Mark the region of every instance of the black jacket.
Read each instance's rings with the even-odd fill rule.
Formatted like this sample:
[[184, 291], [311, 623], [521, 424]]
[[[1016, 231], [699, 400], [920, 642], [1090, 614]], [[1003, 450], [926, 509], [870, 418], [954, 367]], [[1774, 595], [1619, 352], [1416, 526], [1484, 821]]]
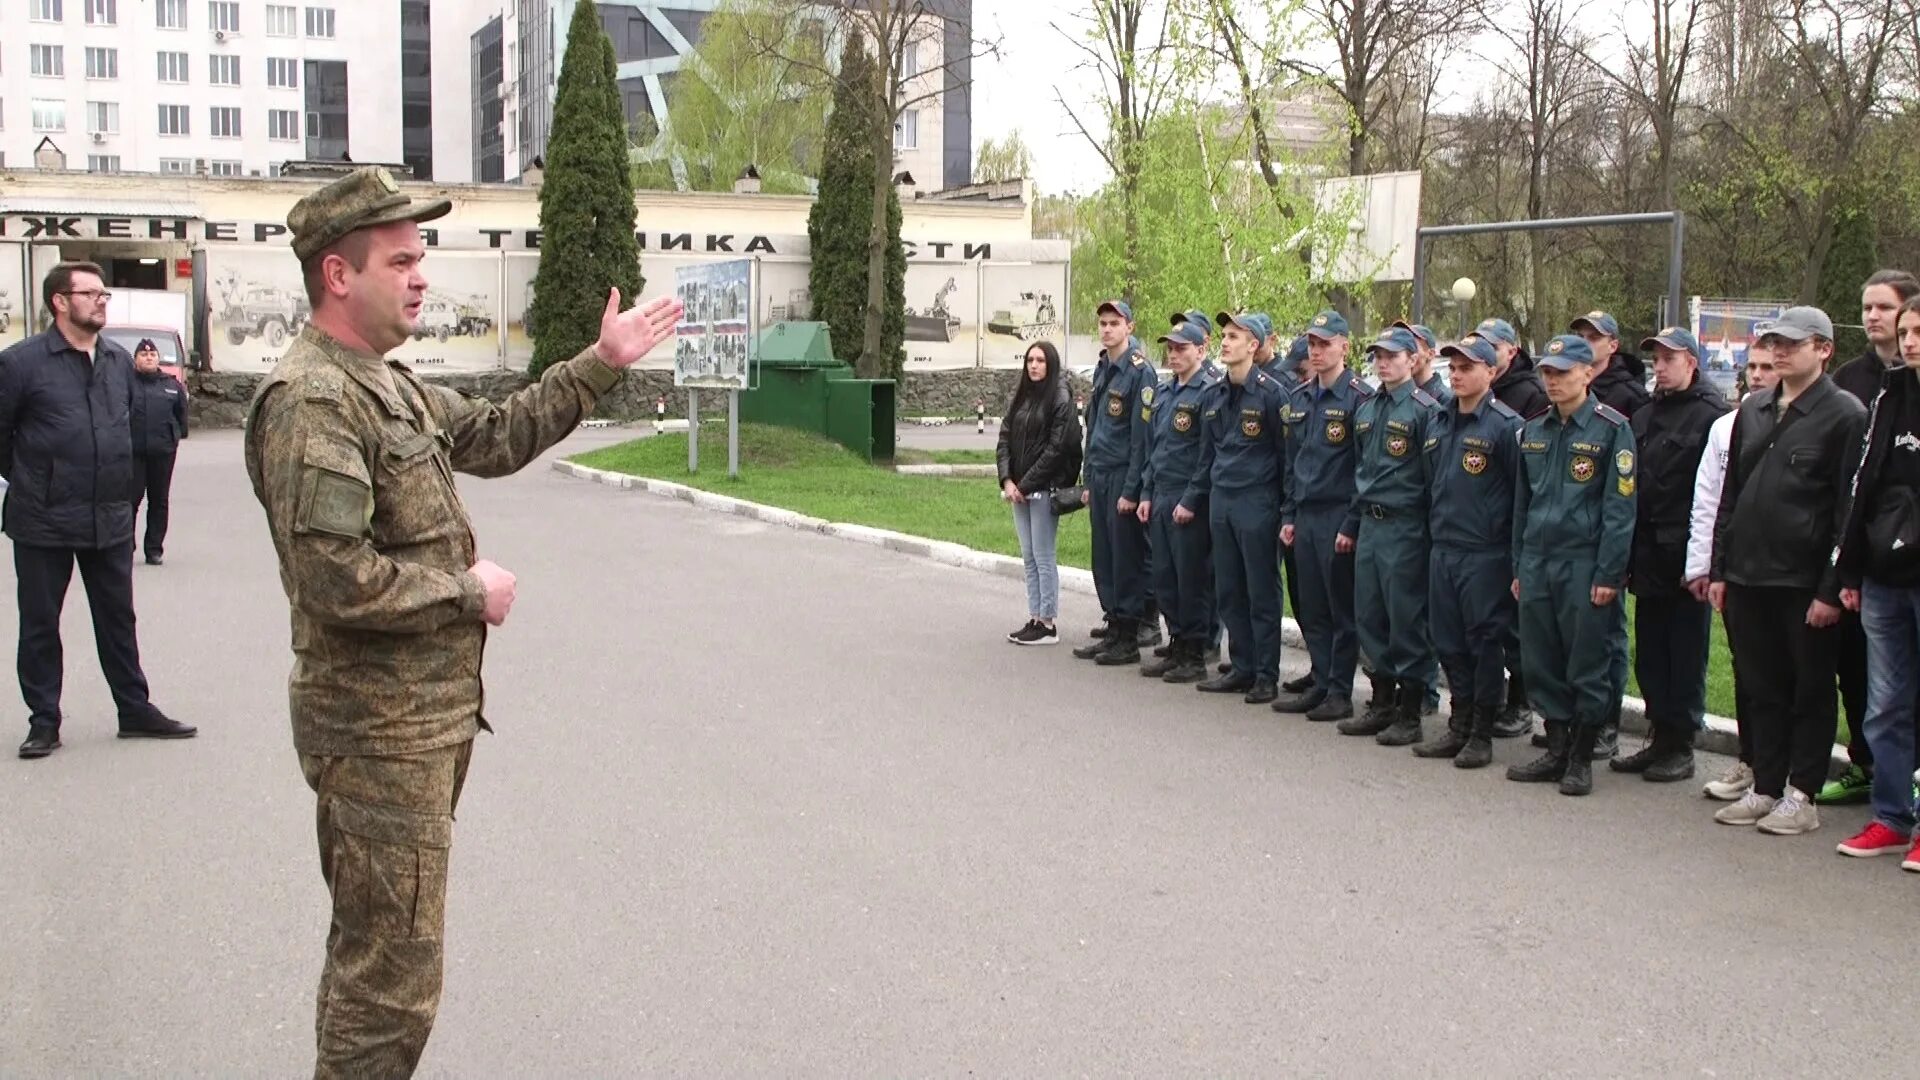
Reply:
[[133, 454], [138, 455], [164, 455], [176, 452], [179, 440], [187, 437], [187, 395], [177, 380], [164, 372], [144, 374], [135, 370], [130, 425]]
[[1823, 375], [1779, 416], [1775, 406], [1783, 387], [1749, 395], [1741, 404], [1734, 423], [1725, 483], [1715, 525], [1711, 579], [1745, 586], [1811, 589], [1819, 599], [1838, 605], [1839, 580], [1832, 560], [1844, 527], [1848, 491], [1859, 459], [1867, 409]]
[[1640, 357], [1623, 349], [1611, 358], [1606, 369], [1593, 379], [1590, 389], [1601, 401], [1630, 419], [1649, 403], [1652, 394], [1646, 389], [1646, 369]]
[[1545, 393], [1544, 386], [1531, 358], [1522, 348], [1517, 352], [1507, 372], [1496, 380], [1491, 389], [1492, 395], [1526, 421], [1545, 411], [1551, 404]]
[[[1920, 445], [1896, 445], [1896, 437], [1904, 426], [1901, 419], [1920, 397], [1920, 377], [1890, 378], [1871, 402], [1862, 458], [1854, 478], [1845, 527], [1834, 559], [1839, 581], [1843, 588], [1859, 588], [1866, 577], [1892, 587], [1920, 586], [1920, 492], [1902, 483], [1889, 484], [1886, 472], [1889, 459], [1896, 454], [1920, 453]], [[1877, 356], [1868, 357], [1879, 365]]]
[[1864, 354], [1844, 364], [1832, 372], [1832, 378], [1839, 387], [1849, 392], [1865, 405], [1871, 405], [1885, 383], [1887, 374], [1891, 369], [1869, 345]]
[[1727, 412], [1726, 396], [1698, 374], [1691, 385], [1682, 391], [1658, 394], [1630, 420], [1638, 450], [1636, 526], [1631, 564], [1631, 592], [1641, 596], [1669, 597], [1682, 592], [1696, 473], [1712, 423]]
[[0, 352], [0, 472], [10, 484], [0, 514], [0, 526], [16, 543], [42, 547], [96, 549], [132, 542], [130, 413], [135, 375], [129, 353], [104, 337], [98, 339], [93, 360], [69, 344], [56, 326]]
[[1051, 396], [1033, 395], [1011, 406], [1000, 427], [997, 448], [998, 477], [1002, 484], [1012, 479], [1023, 494], [1030, 495], [1051, 489], [1074, 486], [1079, 477], [1083, 454], [1079, 419], [1064, 381]]

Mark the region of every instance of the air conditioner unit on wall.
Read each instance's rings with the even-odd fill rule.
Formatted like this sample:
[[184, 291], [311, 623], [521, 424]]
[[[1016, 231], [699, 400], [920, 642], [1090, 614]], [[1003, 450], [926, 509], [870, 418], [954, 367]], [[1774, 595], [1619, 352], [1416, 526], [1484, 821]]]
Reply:
[[92, 142], [96, 144], [104, 143], [105, 139], [105, 133], [99, 131], [95, 131], [91, 133]]
[[218, 43], [224, 43], [227, 39], [228, 34], [227, 31], [217, 29], [213, 31], [213, 38]]

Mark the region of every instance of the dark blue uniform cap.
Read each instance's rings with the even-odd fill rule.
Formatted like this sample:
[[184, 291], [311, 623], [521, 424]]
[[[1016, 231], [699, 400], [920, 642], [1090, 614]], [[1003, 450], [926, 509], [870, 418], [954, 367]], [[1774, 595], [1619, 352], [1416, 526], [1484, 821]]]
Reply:
[[1244, 312], [1237, 314], [1223, 311], [1216, 314], [1216, 322], [1222, 329], [1231, 325], [1236, 325], [1254, 335], [1260, 340], [1264, 340], [1259, 323], [1259, 318], [1256, 313]]
[[1367, 353], [1384, 352], [1404, 352], [1410, 354], [1418, 350], [1418, 342], [1410, 331], [1396, 325], [1384, 331], [1380, 335], [1367, 349]]
[[1263, 343], [1273, 336], [1273, 323], [1271, 317], [1263, 312], [1249, 313], [1248, 318], [1257, 324], [1256, 334]]
[[1286, 354], [1286, 362], [1289, 367], [1296, 368], [1307, 360], [1309, 352], [1309, 338], [1302, 333], [1294, 338]]
[[1126, 321], [1130, 323], [1134, 321], [1132, 310], [1129, 304], [1123, 300], [1115, 299], [1102, 302], [1096, 310], [1096, 316], [1110, 310], [1118, 314]]
[[1437, 337], [1430, 328], [1422, 324], [1413, 324], [1403, 320], [1394, 322], [1392, 326], [1408, 330], [1424, 347], [1431, 349], [1435, 348], [1437, 344]]
[[1518, 346], [1517, 333], [1512, 325], [1504, 319], [1490, 318], [1481, 322], [1477, 329], [1479, 335], [1491, 342], [1501, 343]]
[[1691, 353], [1698, 362], [1703, 356], [1701, 347], [1696, 337], [1688, 330], [1682, 327], [1667, 327], [1657, 334], [1643, 340], [1640, 344], [1641, 351], [1648, 351], [1655, 345], [1661, 345], [1672, 349], [1681, 350]]
[[1618, 324], [1614, 317], [1603, 311], [1595, 310], [1573, 320], [1569, 327], [1570, 331], [1577, 334], [1584, 325], [1606, 336], [1618, 337]]
[[1560, 370], [1569, 370], [1578, 364], [1591, 365], [1594, 361], [1591, 348], [1583, 338], [1572, 334], [1562, 334], [1549, 341], [1542, 355], [1536, 359], [1537, 366], [1554, 368]]
[[1210, 332], [1212, 325], [1211, 321], [1204, 312], [1198, 309], [1190, 309], [1184, 312], [1173, 313], [1169, 324], [1176, 327], [1186, 322], [1196, 322], [1201, 325], [1204, 331]]
[[1159, 337], [1158, 341], [1162, 343], [1184, 343], [1203, 347], [1207, 339], [1207, 333], [1194, 322], [1183, 320], [1178, 323], [1166, 334]]
[[1443, 346], [1438, 352], [1444, 359], [1456, 356], [1483, 363], [1490, 367], [1497, 366], [1498, 356], [1491, 342], [1477, 335], [1470, 335], [1460, 341]]
[[1338, 311], [1330, 309], [1321, 312], [1313, 317], [1306, 332], [1311, 337], [1327, 340], [1349, 337], [1349, 327], [1346, 319]]

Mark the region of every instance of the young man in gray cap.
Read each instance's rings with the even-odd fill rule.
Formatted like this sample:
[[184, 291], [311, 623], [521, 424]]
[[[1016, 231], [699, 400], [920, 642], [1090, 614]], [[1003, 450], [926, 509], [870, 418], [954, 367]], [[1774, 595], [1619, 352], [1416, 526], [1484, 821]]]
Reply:
[[1812, 797], [1826, 777], [1836, 725], [1836, 673], [1842, 597], [1833, 555], [1842, 536], [1850, 486], [1860, 454], [1867, 409], [1823, 372], [1833, 353], [1833, 327], [1827, 315], [1815, 307], [1790, 307], [1763, 333], [1781, 380], [1772, 391], [1749, 396], [1738, 409], [1721, 503], [1717, 513], [1709, 595], [1724, 614], [1748, 709], [1741, 726], [1752, 726], [1754, 785], [1741, 799], [1715, 814], [1720, 822], [1788, 836], [1820, 827]]
[[386, 354], [411, 338], [427, 288], [420, 224], [448, 213], [448, 202], [413, 203], [383, 168], [361, 168], [298, 201], [287, 220], [312, 307], [311, 319], [256, 394], [248, 418], [244, 461], [266, 516], [293, 617], [292, 727], [303, 773], [316, 795], [321, 869], [334, 903], [318, 997], [316, 1077], [405, 1077], [415, 1070], [436, 1018], [442, 980], [445, 891], [455, 811], [482, 716], [481, 660], [488, 627], [503, 624], [515, 600], [515, 576], [475, 554], [476, 542], [451, 474], [498, 476], [518, 471], [574, 429], [631, 364], [671, 333], [681, 305], [667, 298], [623, 313], [617, 289], [609, 295], [596, 344], [499, 405], [426, 383]]

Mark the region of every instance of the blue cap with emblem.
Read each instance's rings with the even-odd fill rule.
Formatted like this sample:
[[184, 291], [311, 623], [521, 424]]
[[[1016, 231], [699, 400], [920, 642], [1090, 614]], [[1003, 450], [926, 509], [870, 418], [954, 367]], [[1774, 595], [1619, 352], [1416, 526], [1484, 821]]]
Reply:
[[1212, 322], [1203, 311], [1196, 309], [1190, 309], [1183, 312], [1174, 313], [1170, 318], [1170, 324], [1175, 327], [1187, 322], [1193, 322], [1199, 325], [1204, 335], [1211, 332]]
[[1293, 338], [1286, 355], [1285, 364], [1290, 369], [1296, 369], [1307, 360], [1309, 353], [1310, 340], [1304, 333]]
[[1481, 322], [1477, 328], [1478, 334], [1490, 342], [1518, 346], [1517, 334], [1513, 326], [1504, 319], [1490, 318]]
[[1491, 342], [1476, 334], [1470, 335], [1458, 342], [1447, 344], [1439, 350], [1441, 356], [1450, 358], [1456, 356], [1485, 364], [1490, 367], [1498, 366], [1498, 356]]
[[1697, 362], [1703, 358], [1702, 348], [1694, 334], [1682, 327], [1667, 327], [1658, 333], [1643, 340], [1640, 344], [1641, 350], [1646, 351], [1657, 345], [1691, 353]]
[[1215, 320], [1220, 327], [1237, 326], [1253, 335], [1259, 340], [1264, 340], [1257, 313], [1248, 312], [1234, 313], [1222, 311], [1216, 315]]
[[1569, 326], [1569, 331], [1578, 334], [1584, 326], [1606, 336], [1618, 338], [1619, 327], [1616, 318], [1603, 311], [1595, 310], [1574, 319]]
[[1126, 301], [1117, 299], [1103, 301], [1096, 310], [1096, 316], [1111, 311], [1121, 316], [1123, 320], [1130, 323], [1134, 321], [1131, 307]]
[[1410, 331], [1398, 326], [1394, 326], [1382, 332], [1377, 339], [1368, 346], [1367, 353], [1386, 352], [1399, 352], [1412, 353], [1418, 350], [1418, 342]]
[[1422, 346], [1428, 349], [1434, 349], [1437, 344], [1437, 337], [1429, 327], [1421, 324], [1415, 324], [1402, 320], [1394, 322], [1391, 326], [1407, 330], [1416, 338]]
[[1542, 355], [1536, 360], [1537, 366], [1565, 371], [1571, 369], [1577, 364], [1591, 365], [1594, 361], [1592, 351], [1585, 339], [1573, 334], [1562, 334], [1549, 341]]
[[1182, 343], [1197, 346], [1205, 346], [1207, 334], [1194, 322], [1183, 320], [1175, 325], [1168, 333], [1160, 336], [1157, 340], [1162, 343]]
[[1251, 312], [1248, 316], [1256, 325], [1255, 331], [1262, 342], [1269, 340], [1273, 335], [1273, 323], [1271, 317], [1263, 312]]
[[1336, 310], [1328, 309], [1317, 314], [1312, 318], [1306, 331], [1308, 336], [1325, 340], [1349, 337], [1349, 328], [1347, 320]]

